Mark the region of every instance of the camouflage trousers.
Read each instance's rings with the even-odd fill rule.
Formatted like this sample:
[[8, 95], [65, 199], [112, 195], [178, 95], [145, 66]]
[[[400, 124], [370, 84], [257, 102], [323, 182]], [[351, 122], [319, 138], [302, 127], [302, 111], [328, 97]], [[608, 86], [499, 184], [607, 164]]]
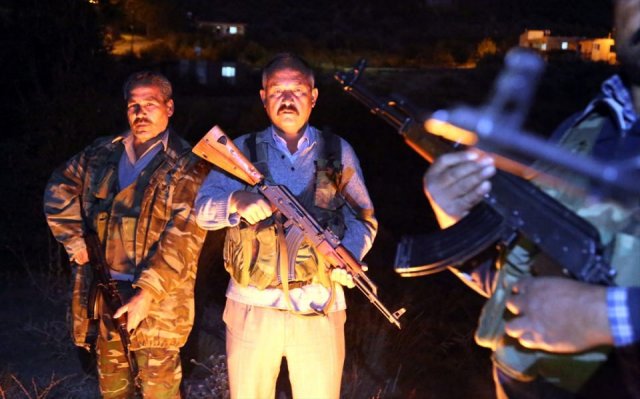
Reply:
[[[141, 387], [142, 398], [167, 399], [180, 398], [180, 384], [182, 376], [182, 372], [179, 354], [179, 350], [175, 349], [155, 348], [143, 348], [134, 352], [139, 368], [139, 380]], [[121, 341], [117, 339], [109, 341], [99, 336], [96, 344], [99, 381], [100, 388], [103, 398], [136, 398], [134, 381], [129, 369], [129, 366], [122, 347]]]

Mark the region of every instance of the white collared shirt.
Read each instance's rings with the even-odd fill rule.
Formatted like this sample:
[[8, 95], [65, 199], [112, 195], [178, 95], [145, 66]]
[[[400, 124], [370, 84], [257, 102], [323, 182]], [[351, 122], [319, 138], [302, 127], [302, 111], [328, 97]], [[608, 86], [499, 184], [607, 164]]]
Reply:
[[303, 151], [309, 147], [311, 142], [309, 135], [309, 126], [308, 123], [305, 127], [303, 134], [298, 141], [297, 145], [297, 149], [292, 155], [289, 150], [286, 142], [281, 136], [277, 134], [276, 129], [272, 124], [271, 128], [270, 128], [273, 139], [276, 146], [289, 160], [293, 164]]

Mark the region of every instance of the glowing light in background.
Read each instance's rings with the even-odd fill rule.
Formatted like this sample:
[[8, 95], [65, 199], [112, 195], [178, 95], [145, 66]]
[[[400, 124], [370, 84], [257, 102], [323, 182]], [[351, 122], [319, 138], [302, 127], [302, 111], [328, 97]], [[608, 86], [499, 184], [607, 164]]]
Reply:
[[236, 68], [233, 66], [222, 66], [221, 71], [221, 73], [222, 77], [229, 78], [234, 78], [236, 75]]

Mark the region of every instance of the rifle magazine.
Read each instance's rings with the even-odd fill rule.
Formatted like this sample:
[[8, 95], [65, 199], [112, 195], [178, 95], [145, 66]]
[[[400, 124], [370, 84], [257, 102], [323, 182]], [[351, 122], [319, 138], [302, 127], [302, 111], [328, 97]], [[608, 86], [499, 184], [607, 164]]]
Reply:
[[490, 246], [500, 241], [506, 226], [503, 222], [503, 218], [486, 204], [480, 204], [471, 211], [467, 216], [451, 227], [434, 233], [403, 237], [398, 245], [394, 265], [394, 270], [403, 277], [415, 277], [428, 275], [440, 272], [451, 266], [459, 266], [477, 255]]

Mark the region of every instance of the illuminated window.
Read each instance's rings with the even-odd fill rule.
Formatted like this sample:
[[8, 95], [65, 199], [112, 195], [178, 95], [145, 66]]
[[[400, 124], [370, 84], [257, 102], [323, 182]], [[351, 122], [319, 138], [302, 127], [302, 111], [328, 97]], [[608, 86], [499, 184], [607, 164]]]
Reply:
[[547, 44], [545, 43], [544, 42], [541, 46], [541, 50], [546, 51], [547, 47]]
[[223, 66], [221, 69], [221, 73], [222, 77], [230, 78], [234, 78], [236, 75], [236, 68], [233, 66]]
[[568, 42], [563, 42], [561, 43], [561, 47], [563, 50], [567, 50], [568, 48]]
[[230, 26], [229, 29], [229, 34], [234, 35], [238, 33], [238, 28], [235, 26]]

